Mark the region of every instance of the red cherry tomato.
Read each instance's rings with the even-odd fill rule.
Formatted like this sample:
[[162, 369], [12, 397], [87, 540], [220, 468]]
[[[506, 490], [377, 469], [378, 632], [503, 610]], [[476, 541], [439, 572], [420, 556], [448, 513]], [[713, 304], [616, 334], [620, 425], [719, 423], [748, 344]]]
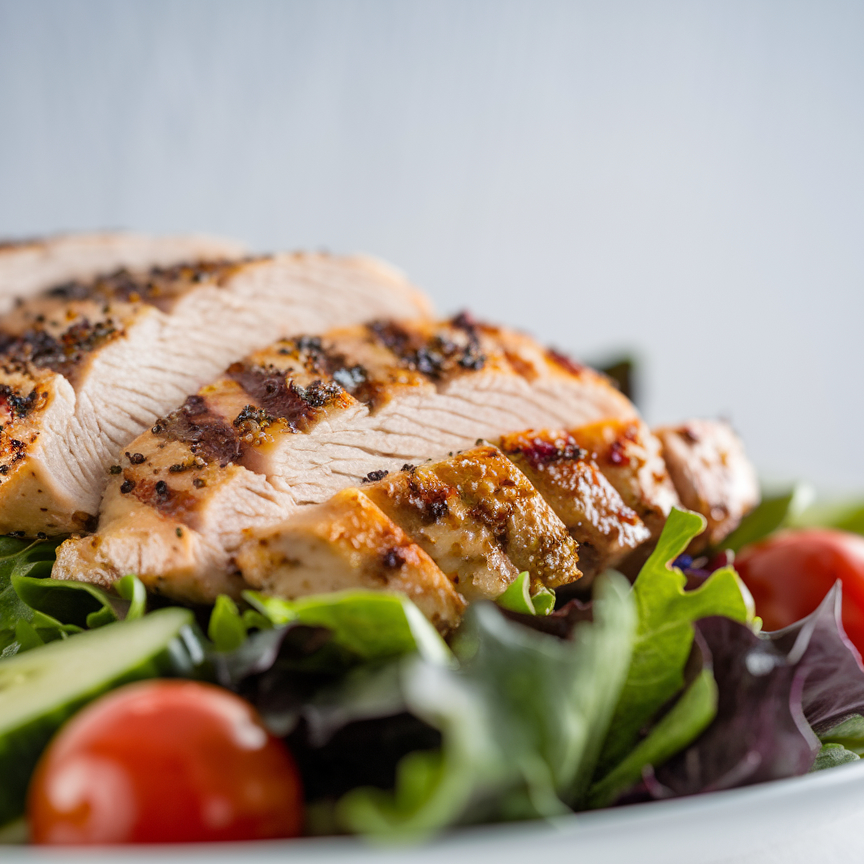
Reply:
[[302, 795], [297, 769], [283, 742], [268, 733], [252, 706], [230, 692], [211, 685], [185, 681], [152, 681], [123, 687], [85, 708], [63, 727], [41, 758], [28, 791], [28, 819], [34, 843], [64, 844], [146, 843], [261, 839], [298, 836], [302, 823]]
[[847, 634], [860, 653], [864, 654], [864, 537], [842, 531], [825, 529], [787, 530], [754, 545], [745, 548], [735, 557], [735, 567], [754, 597], [756, 614], [762, 617], [766, 630], [775, 630], [789, 625], [814, 611], [837, 579], [842, 580], [842, 621]]

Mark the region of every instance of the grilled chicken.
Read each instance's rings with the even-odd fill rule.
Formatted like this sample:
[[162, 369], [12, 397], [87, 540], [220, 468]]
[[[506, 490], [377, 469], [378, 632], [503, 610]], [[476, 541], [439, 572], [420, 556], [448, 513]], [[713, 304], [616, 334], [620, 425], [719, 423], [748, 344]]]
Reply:
[[324, 504], [305, 507], [283, 524], [252, 533], [234, 557], [245, 583], [288, 598], [351, 587], [399, 590], [411, 597], [439, 629], [449, 630], [462, 614], [465, 600], [494, 599], [504, 592], [522, 570], [530, 571], [534, 583], [556, 588], [579, 579], [576, 545], [560, 521], [520, 471], [496, 447], [484, 446], [418, 466], [408, 465], [400, 472], [388, 473], [356, 489], [343, 490]]
[[200, 235], [154, 237], [123, 232], [108, 232], [96, 234], [61, 235], [42, 239], [0, 242], [0, 312], [6, 312], [17, 297], [25, 298], [45, 289], [75, 280], [87, 280], [122, 269], [133, 271], [172, 266], [187, 261], [235, 258], [245, 254], [245, 247], [237, 241]]
[[579, 579], [577, 546], [558, 517], [531, 483], [498, 448], [484, 445], [438, 461], [405, 466], [402, 471], [388, 475], [363, 487], [365, 494], [425, 550], [468, 601], [499, 596], [522, 570], [530, 572], [533, 581], [554, 589]]
[[[55, 571], [61, 579], [85, 576], [85, 561], [106, 579], [122, 574], [139, 551], [118, 552], [118, 534], [139, 521], [158, 524], [167, 548], [179, 530], [200, 535], [183, 548], [208, 552], [196, 563], [180, 555], [175, 568], [161, 555], [139, 561], [138, 574], [147, 579], [164, 578], [167, 592], [184, 590], [178, 584], [195, 585], [231, 570], [237, 535], [273, 524], [271, 507], [277, 498], [282, 520], [298, 507], [323, 502], [340, 489], [357, 484], [372, 471], [400, 469], [402, 465], [471, 447], [479, 437], [490, 441], [513, 428], [577, 425], [611, 416], [636, 420], [635, 408], [600, 375], [545, 351], [528, 338], [508, 331], [478, 325], [463, 316], [443, 324], [390, 322], [334, 331], [319, 339], [304, 337], [281, 342], [229, 367], [226, 374], [126, 447], [107, 492], [96, 537], [67, 542], [61, 551]], [[216, 486], [201, 471], [218, 471]], [[265, 477], [270, 491], [253, 494]]]
[[303, 509], [287, 523], [253, 535], [243, 545], [237, 555], [237, 563], [247, 583], [253, 587], [286, 598], [356, 588], [394, 591], [407, 595], [439, 630], [447, 631], [457, 624], [465, 608], [465, 601], [429, 556], [358, 489], [345, 489], [325, 503]]
[[648, 529], [652, 538], [658, 536], [672, 507], [681, 504], [662, 458], [659, 441], [641, 420], [632, 418], [620, 421], [604, 421], [569, 430], [575, 442], [593, 460], [610, 483], [620, 495], [624, 503], [636, 513]]
[[654, 431], [662, 444], [663, 456], [676, 489], [684, 506], [705, 516], [708, 524], [704, 533], [695, 542], [694, 550], [718, 544], [736, 528], [743, 516], [759, 503], [759, 484], [753, 467], [745, 455], [742, 443], [727, 422], [695, 419], [677, 427], [666, 427]]
[[[82, 529], [95, 514], [108, 478], [107, 470], [128, 442], [237, 357], [288, 332], [304, 329], [312, 332], [378, 315], [417, 316], [429, 311], [425, 299], [397, 274], [367, 259], [298, 254], [231, 262], [206, 263], [155, 270], [136, 278], [124, 272], [89, 283], [70, 283], [23, 302], [0, 323], [0, 532], [61, 533]], [[236, 439], [238, 427], [232, 427], [228, 438]]]
[[616, 566], [637, 547], [650, 538], [650, 532], [634, 510], [626, 505], [620, 495], [601, 472], [596, 462], [577, 444], [573, 435], [565, 431], [548, 431], [528, 430], [503, 436], [498, 443], [501, 449], [526, 476], [562, 521], [579, 546], [579, 565], [585, 577], [584, 584], [589, 584], [593, 577], [607, 568]]

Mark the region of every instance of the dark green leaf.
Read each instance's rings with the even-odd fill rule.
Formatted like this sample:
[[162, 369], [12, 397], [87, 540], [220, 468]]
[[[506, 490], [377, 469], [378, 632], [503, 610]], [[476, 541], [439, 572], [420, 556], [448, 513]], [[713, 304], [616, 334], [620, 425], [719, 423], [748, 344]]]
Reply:
[[415, 752], [401, 760], [393, 792], [370, 788], [355, 789], [342, 799], [337, 810], [344, 826], [351, 830], [372, 835], [423, 836], [452, 824], [560, 815], [583, 799], [606, 728], [630, 661], [630, 642], [635, 623], [633, 602], [625, 580], [615, 573], [597, 580], [593, 622], [576, 624], [572, 640], [561, 640], [510, 622], [493, 605], [475, 604], [466, 614], [466, 632], [454, 647], [461, 664], [459, 670], [426, 662], [415, 655], [370, 677], [361, 669], [363, 687], [355, 687], [349, 699], [331, 695], [328, 705], [315, 704], [312, 723], [343, 724], [349, 719], [391, 715], [405, 710], [442, 734], [441, 750]]
[[723, 548], [737, 552], [746, 545], [760, 541], [778, 529], [787, 525], [800, 512], [803, 501], [810, 495], [807, 487], [799, 485], [787, 492], [777, 495], [764, 497], [759, 505], [743, 519], [737, 529], [722, 542]]
[[600, 367], [600, 371], [612, 379], [620, 391], [633, 402], [638, 404], [638, 398], [640, 394], [637, 387], [637, 376], [638, 364], [634, 358], [628, 356], [606, 363]]
[[[32, 623], [34, 615], [33, 610], [19, 598], [11, 582], [13, 576], [36, 576], [47, 577], [50, 573], [60, 539], [36, 542], [5, 536], [0, 538], [0, 657], [12, 656], [22, 647], [15, 635], [18, 621]], [[43, 627], [36, 627], [36, 637], [44, 642], [58, 636], [53, 636], [45, 630], [56, 629], [53, 625], [49, 626], [43, 621]], [[29, 629], [22, 627], [22, 633], [26, 633], [25, 640], [28, 644], [35, 644]]]
[[124, 619], [130, 606], [129, 602], [90, 583], [14, 575], [11, 582], [20, 599], [32, 609], [39, 611], [63, 624], [71, 624], [81, 628], [90, 628]]

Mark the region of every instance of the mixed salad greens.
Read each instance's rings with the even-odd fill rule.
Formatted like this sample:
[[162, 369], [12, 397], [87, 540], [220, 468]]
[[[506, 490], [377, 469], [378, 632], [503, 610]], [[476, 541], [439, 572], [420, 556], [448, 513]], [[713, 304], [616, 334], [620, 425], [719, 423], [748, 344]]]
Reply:
[[[417, 840], [456, 825], [560, 816], [569, 812], [693, 794], [793, 776], [857, 760], [864, 752], [864, 670], [841, 624], [841, 589], [835, 584], [816, 611], [785, 630], [763, 633], [749, 593], [725, 554], [695, 562], [683, 553], [705, 525], [698, 514], [673, 509], [658, 544], [633, 584], [614, 571], [596, 579], [590, 600], [557, 604], [552, 592], [531, 596], [525, 574], [495, 603], [472, 605], [460, 629], [446, 643], [409, 600], [392, 594], [355, 591], [287, 601], [247, 591], [241, 605], [223, 595], [212, 609], [182, 609], [150, 596], [134, 576], [123, 577], [111, 590], [49, 578], [57, 542], [0, 538], [0, 825], [23, 819], [27, 786], [41, 754], [54, 733], [85, 704], [129, 681], [164, 676], [216, 682], [254, 705], [270, 733], [284, 740], [298, 765], [306, 800], [307, 833], [350, 833]], [[800, 493], [767, 498], [729, 540], [737, 550], [802, 517]], [[841, 515], [847, 530], [864, 528], [862, 510]], [[839, 516], [813, 511], [810, 518], [822, 524]]]

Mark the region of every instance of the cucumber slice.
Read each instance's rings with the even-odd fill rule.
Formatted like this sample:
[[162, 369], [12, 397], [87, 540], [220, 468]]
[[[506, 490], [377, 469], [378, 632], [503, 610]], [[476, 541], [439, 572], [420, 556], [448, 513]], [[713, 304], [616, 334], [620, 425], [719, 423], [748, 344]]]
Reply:
[[195, 677], [196, 668], [203, 662], [203, 651], [193, 629], [194, 619], [189, 609], [165, 608], [134, 621], [110, 624], [61, 641], [56, 641], [0, 661], [0, 827], [23, 814], [27, 785], [40, 755], [57, 729], [76, 711], [103, 693], [128, 682], [157, 677]]

